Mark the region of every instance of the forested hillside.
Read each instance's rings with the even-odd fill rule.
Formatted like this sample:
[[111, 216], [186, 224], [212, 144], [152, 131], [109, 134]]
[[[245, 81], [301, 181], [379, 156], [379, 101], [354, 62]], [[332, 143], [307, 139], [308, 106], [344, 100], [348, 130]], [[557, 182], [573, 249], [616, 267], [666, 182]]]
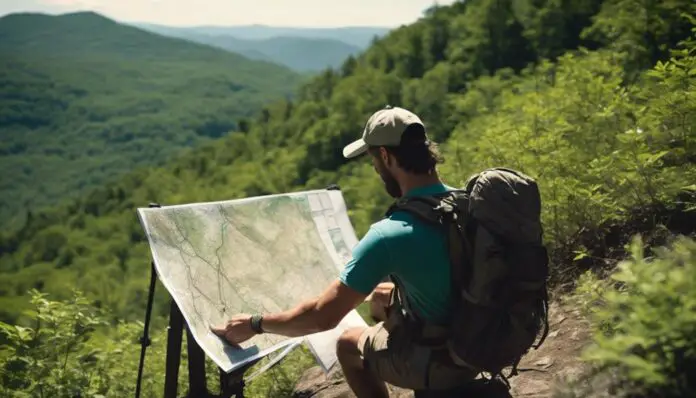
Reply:
[[[696, 389], [686, 376], [694, 361], [692, 334], [696, 323], [694, 274], [696, 255], [692, 241], [677, 242], [672, 252], [664, 251], [656, 263], [641, 257], [657, 245], [670, 244], [673, 233], [693, 234], [696, 223], [696, 133], [696, 5], [690, 0], [637, 3], [630, 0], [540, 1], [476, 0], [431, 9], [421, 21], [390, 33], [358, 57], [348, 59], [338, 71], [326, 71], [301, 87], [293, 100], [278, 100], [238, 125], [240, 132], [208, 143], [158, 168], [141, 168], [119, 180], [44, 212], [31, 213], [23, 227], [0, 235], [0, 309], [4, 321], [33, 327], [26, 292], [33, 287], [49, 294], [52, 299], [69, 299], [73, 286], [112, 314], [103, 319], [127, 322], [116, 330], [102, 331], [86, 343], [85, 352], [99, 348], [95, 367], [73, 362], [91, 376], [91, 381], [57, 370], [50, 374], [55, 385], [91, 385], [94, 391], [115, 396], [132, 391], [137, 363], [137, 320], [143, 317], [150, 255], [134, 209], [154, 201], [167, 204], [226, 199], [321, 187], [338, 182], [346, 196], [352, 220], [360, 236], [383, 213], [390, 200], [368, 161], [347, 162], [341, 156], [342, 147], [360, 133], [368, 115], [387, 104], [400, 105], [421, 114], [433, 138], [440, 143], [447, 162], [440, 169], [445, 182], [459, 186], [471, 173], [493, 165], [518, 168], [538, 179], [542, 193], [545, 238], [552, 251], [552, 284], [557, 289], [597, 264], [607, 273], [626, 254], [623, 247], [637, 231], [645, 235], [644, 246], [633, 245], [634, 262], [624, 263], [616, 278], [624, 284], [623, 295], [611, 284], [587, 291], [607, 293], [587, 300], [593, 305], [605, 301], [609, 312], [597, 312], [599, 352], [588, 358], [617, 371], [617, 382], [653, 396], [690, 396]], [[9, 343], [6, 389], [22, 389], [20, 377], [35, 377], [17, 364], [41, 354], [21, 349], [30, 344], [46, 344], [48, 335], [30, 338], [32, 328], [7, 331]], [[147, 366], [147, 388], [159, 395], [162, 385], [164, 333], [158, 318], [153, 357]], [[263, 378], [251, 385], [251, 394], [282, 396], [286, 385], [271, 385]], [[159, 285], [155, 313], [162, 316], [168, 311], [165, 290]], [[292, 377], [306, 357], [283, 368]], [[583, 275], [583, 284], [599, 283], [588, 275]], [[665, 282], [651, 289], [653, 276]]]
[[158, 164], [184, 148], [226, 135], [233, 130], [238, 130], [237, 119], [250, 115], [271, 99], [291, 95], [301, 78], [290, 70], [270, 63], [253, 61], [236, 54], [176, 39], [164, 37], [117, 23], [91, 12], [55, 16], [32, 14], [15, 14], [0, 18], [0, 170], [0, 221], [22, 223], [26, 210], [54, 204], [67, 197], [75, 197], [140, 165]]

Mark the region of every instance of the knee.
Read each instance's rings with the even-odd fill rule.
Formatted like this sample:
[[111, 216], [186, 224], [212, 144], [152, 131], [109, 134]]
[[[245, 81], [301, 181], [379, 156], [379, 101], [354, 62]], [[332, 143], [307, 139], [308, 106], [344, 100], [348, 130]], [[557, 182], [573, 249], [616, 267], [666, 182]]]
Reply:
[[339, 359], [343, 358], [344, 359], [351, 357], [360, 356], [360, 351], [358, 347], [360, 336], [365, 328], [353, 328], [345, 331], [341, 334], [337, 340], [336, 347], [336, 352]]

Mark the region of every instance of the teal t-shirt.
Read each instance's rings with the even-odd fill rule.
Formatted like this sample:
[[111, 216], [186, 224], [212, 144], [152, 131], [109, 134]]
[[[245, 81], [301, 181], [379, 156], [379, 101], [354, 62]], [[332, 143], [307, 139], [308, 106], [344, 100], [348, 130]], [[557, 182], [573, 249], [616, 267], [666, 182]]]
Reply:
[[[340, 280], [349, 287], [367, 295], [390, 274], [395, 275], [406, 291], [406, 297], [413, 310], [426, 319], [435, 322], [442, 322], [448, 311], [451, 292], [448, 250], [444, 236], [440, 231], [404, 211], [396, 211], [391, 216], [373, 224], [354, 249], [352, 258], [346, 265], [340, 276]], [[454, 189], [444, 184], [440, 183], [417, 188], [406, 193], [406, 197], [438, 193]]]

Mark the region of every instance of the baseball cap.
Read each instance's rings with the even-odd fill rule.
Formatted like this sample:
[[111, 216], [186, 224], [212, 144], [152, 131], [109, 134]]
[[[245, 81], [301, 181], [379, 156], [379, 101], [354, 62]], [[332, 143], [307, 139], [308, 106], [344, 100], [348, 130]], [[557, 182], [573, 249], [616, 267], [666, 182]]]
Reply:
[[366, 152], [369, 146], [398, 146], [401, 142], [402, 134], [409, 125], [416, 124], [424, 125], [418, 116], [408, 110], [398, 107], [385, 106], [386, 107], [374, 113], [368, 120], [362, 134], [361, 138], [345, 146], [343, 150], [343, 154], [345, 158], [354, 158]]

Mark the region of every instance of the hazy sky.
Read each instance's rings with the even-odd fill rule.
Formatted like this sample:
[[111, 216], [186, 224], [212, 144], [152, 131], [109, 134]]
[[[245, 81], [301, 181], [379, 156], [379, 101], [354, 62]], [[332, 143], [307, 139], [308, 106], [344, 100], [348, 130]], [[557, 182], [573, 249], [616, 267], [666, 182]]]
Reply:
[[452, 4], [454, 0], [40, 0], [0, 0], [0, 15], [23, 11], [44, 12], [52, 14], [82, 10], [91, 10], [117, 20], [131, 22], [146, 22], [170, 25], [234, 25], [263, 24], [281, 26], [352, 26], [361, 25], [394, 27], [401, 24], [413, 22], [421, 16], [423, 10], [436, 3], [441, 5]]

